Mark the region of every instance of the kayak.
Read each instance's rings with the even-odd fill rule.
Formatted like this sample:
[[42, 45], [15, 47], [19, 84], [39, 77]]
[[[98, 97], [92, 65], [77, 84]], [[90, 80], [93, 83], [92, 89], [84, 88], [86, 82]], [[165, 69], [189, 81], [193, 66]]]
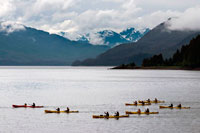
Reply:
[[125, 103], [126, 106], [147, 106], [152, 104], [150, 103], [145, 103], [144, 105], [142, 104], [136, 104], [132, 103], [134, 104], [129, 103]]
[[45, 113], [78, 113], [80, 111], [60, 111], [48, 110], [44, 110]]
[[[165, 103], [165, 101], [160, 101], [158, 100], [157, 102], [154, 100], [152, 101], [148, 102], [150, 101], [144, 101], [144, 103], [161, 103]], [[139, 100], [138, 102], [141, 103], [143, 102]]]
[[150, 112], [148, 113], [144, 112], [138, 113], [139, 112], [134, 112], [126, 111], [126, 114], [158, 114], [160, 112]]
[[45, 106], [33, 106], [21, 105], [12, 105], [13, 108], [43, 108]]
[[159, 106], [161, 109], [166, 108], [175, 109], [173, 108], [178, 109], [190, 109], [190, 107], [175, 107], [163, 106]]
[[112, 116], [98, 115], [93, 115], [93, 118], [118, 118], [129, 117], [129, 115], [124, 115], [116, 116]]

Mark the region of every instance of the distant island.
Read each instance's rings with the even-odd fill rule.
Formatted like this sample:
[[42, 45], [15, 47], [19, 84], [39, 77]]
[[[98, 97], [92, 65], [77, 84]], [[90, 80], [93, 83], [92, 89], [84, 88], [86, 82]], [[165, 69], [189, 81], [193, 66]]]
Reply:
[[200, 70], [200, 35], [196, 36], [198, 37], [192, 39], [189, 44], [189, 45], [184, 46], [183, 45], [181, 49], [176, 51], [171, 58], [167, 59], [164, 59], [162, 55], [163, 54], [155, 55], [149, 58], [145, 58], [143, 61], [142, 66], [135, 66], [137, 65], [133, 62], [129, 64], [123, 64], [119, 66], [112, 68], [113, 69], [155, 69], [174, 70]]

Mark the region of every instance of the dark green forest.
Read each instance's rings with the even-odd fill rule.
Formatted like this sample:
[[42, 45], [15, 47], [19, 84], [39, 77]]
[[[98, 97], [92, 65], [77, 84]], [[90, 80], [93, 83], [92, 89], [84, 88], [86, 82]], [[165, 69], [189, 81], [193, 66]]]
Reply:
[[186, 67], [195, 68], [200, 67], [200, 35], [198, 35], [198, 36], [190, 41], [189, 45], [184, 46], [183, 45], [181, 49], [176, 51], [176, 53], [174, 53], [172, 57], [168, 59], [164, 59], [162, 55], [162, 54], [152, 56], [154, 57], [144, 59], [142, 65], [143, 67], [160, 66], [177, 66]]

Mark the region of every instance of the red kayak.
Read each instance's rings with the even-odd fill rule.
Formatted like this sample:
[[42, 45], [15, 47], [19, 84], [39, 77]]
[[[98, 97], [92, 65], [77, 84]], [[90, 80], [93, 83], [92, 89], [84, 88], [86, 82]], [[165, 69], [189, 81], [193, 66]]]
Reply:
[[45, 106], [33, 106], [21, 105], [12, 105], [14, 109], [15, 108], [43, 108]]

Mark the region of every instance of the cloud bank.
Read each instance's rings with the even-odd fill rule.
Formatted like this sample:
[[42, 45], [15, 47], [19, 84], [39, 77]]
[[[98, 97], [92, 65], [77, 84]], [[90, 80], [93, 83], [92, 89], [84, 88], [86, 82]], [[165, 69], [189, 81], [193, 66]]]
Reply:
[[200, 6], [198, 6], [196, 7], [187, 9], [186, 11], [181, 14], [176, 18], [171, 19], [171, 21], [169, 21], [168, 28], [171, 30], [187, 30], [196, 31], [200, 31]]
[[0, 0], [0, 21], [10, 21], [22, 23], [22, 24], [40, 29], [54, 33], [62, 31], [77, 35], [81, 33], [93, 32], [106, 29], [120, 31], [129, 27], [134, 27], [140, 29], [147, 27], [152, 28], [171, 17], [178, 17], [178, 19], [172, 21], [169, 28], [174, 29], [180, 30], [185, 29], [195, 30], [200, 28], [198, 24], [200, 11], [199, 9], [200, 1], [198, 0]]
[[18, 31], [25, 30], [25, 27], [21, 24], [20, 24], [13, 22], [8, 21], [4, 22], [0, 22], [0, 31], [2, 32], [6, 32], [7, 34], [11, 33], [15, 31]]

